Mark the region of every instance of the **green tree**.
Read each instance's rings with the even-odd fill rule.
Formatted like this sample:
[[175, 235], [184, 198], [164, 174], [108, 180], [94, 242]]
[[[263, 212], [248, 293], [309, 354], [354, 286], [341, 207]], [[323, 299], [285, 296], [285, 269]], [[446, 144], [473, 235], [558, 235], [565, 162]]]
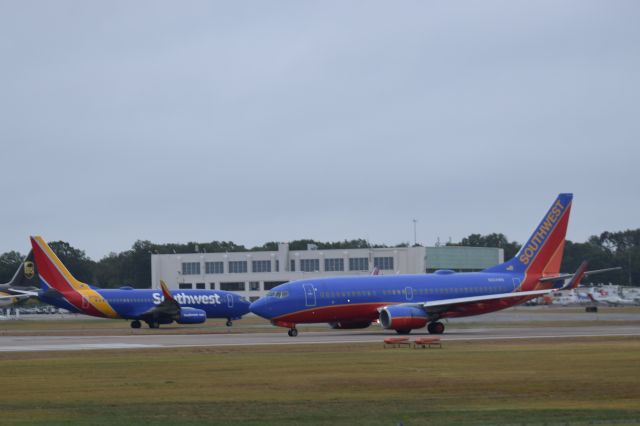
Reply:
[[277, 251], [279, 246], [278, 242], [268, 242], [266, 243], [265, 243], [261, 246], [254, 247], [249, 250], [251, 251]]
[[[640, 285], [640, 229], [629, 230], [614, 232], [604, 232], [599, 235], [591, 236], [588, 241], [582, 249], [582, 259], [590, 262], [590, 269], [596, 269], [620, 266], [623, 270], [592, 277], [590, 281], [599, 282], [612, 282], [618, 284]], [[565, 256], [577, 256], [571, 251], [577, 248], [568, 246], [565, 250]], [[574, 260], [579, 264], [580, 259]], [[590, 282], [589, 278], [584, 282]], [[571, 267], [575, 266], [574, 262]]]
[[7, 283], [13, 276], [21, 264], [24, 258], [23, 255], [16, 251], [9, 251], [0, 255], [0, 283]]
[[513, 258], [520, 248], [520, 244], [514, 241], [510, 242], [504, 234], [500, 233], [494, 233], [486, 235], [476, 234], [471, 234], [467, 237], [463, 238], [460, 243], [454, 243], [450, 245], [455, 245], [475, 247], [487, 247], [502, 248], [504, 251], [504, 256], [505, 260]]
[[85, 252], [75, 248], [68, 243], [63, 241], [56, 241], [48, 243], [48, 244], [75, 278], [83, 282], [93, 284], [95, 280], [94, 272], [96, 263], [86, 256]]

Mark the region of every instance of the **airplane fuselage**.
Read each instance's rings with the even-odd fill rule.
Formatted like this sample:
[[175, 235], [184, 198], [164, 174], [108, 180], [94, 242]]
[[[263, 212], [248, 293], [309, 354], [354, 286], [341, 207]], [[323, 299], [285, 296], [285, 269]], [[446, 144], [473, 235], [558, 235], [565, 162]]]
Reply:
[[[375, 321], [379, 315], [379, 309], [388, 305], [420, 303], [448, 299], [456, 299], [491, 294], [511, 293], [521, 287], [525, 278], [525, 274], [513, 273], [490, 273], [486, 272], [466, 273], [455, 273], [451, 271], [439, 271], [432, 274], [376, 276], [360, 276], [308, 279], [291, 282], [277, 286], [265, 297], [253, 303], [251, 307], [252, 312], [276, 322], [298, 323]], [[510, 307], [523, 302], [531, 297], [523, 297], [474, 303], [456, 307], [450, 310], [442, 309], [436, 316], [437, 318], [458, 317], [482, 314]], [[537, 289], [550, 288], [552, 283], [538, 286]], [[538, 276], [527, 278], [537, 280]]]
[[[102, 289], [89, 288], [75, 292], [61, 293], [54, 291], [40, 291], [38, 297], [41, 301], [70, 311], [99, 317], [131, 319], [136, 319], [149, 310], [159, 305], [164, 299], [161, 291], [152, 289]], [[230, 292], [209, 290], [176, 290], [170, 292], [182, 307], [199, 309], [205, 312], [207, 318], [225, 318], [236, 319], [249, 312], [249, 303], [239, 295]]]

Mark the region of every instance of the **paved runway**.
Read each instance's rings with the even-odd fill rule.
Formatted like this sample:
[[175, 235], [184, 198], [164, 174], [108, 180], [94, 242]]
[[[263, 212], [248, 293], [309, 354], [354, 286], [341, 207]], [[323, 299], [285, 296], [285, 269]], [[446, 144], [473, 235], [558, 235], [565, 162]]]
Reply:
[[[385, 337], [396, 336], [396, 333], [386, 332], [331, 331], [321, 332], [302, 332], [295, 338], [289, 337], [283, 328], [283, 333], [192, 334], [176, 335], [134, 335], [112, 336], [0, 336], [0, 352], [85, 350], [106, 349], [127, 349], [193, 347], [310, 344], [382, 342]], [[476, 328], [449, 331], [440, 337], [445, 341], [502, 340], [513, 339], [546, 339], [580, 337], [640, 336], [640, 329], [637, 325], [629, 326], [592, 326], [568, 327]], [[417, 332], [410, 336], [426, 335], [426, 332]]]

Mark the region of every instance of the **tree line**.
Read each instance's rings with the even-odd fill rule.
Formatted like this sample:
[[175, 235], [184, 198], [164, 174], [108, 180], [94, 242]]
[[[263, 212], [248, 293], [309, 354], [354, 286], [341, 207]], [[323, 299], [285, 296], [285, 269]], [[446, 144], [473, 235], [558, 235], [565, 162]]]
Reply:
[[[185, 244], [174, 243], [164, 244], [156, 244], [146, 240], [137, 240], [130, 249], [119, 253], [111, 253], [98, 261], [91, 260], [83, 250], [78, 249], [63, 241], [55, 241], [48, 244], [77, 279], [104, 288], [115, 288], [127, 285], [138, 288], [149, 288], [151, 284], [151, 254], [161, 254], [206, 252], [210, 253], [225, 252], [276, 251], [278, 247], [278, 242], [268, 242], [260, 246], [250, 248], [227, 241], [215, 241], [204, 243], [189, 242]], [[583, 260], [588, 260], [590, 269], [600, 269], [615, 266], [623, 266], [623, 271], [617, 271], [585, 279], [584, 283], [595, 282], [610, 282], [621, 285], [640, 284], [640, 229], [615, 232], [604, 232], [590, 237], [587, 242], [581, 243], [566, 241], [561, 271], [566, 272], [574, 272]], [[511, 241], [503, 234], [493, 233], [488, 235], [472, 234], [456, 243], [451, 242], [446, 245], [503, 248], [505, 259], [513, 258], [522, 245], [517, 242]], [[392, 246], [371, 244], [366, 239], [358, 239], [333, 242], [322, 242], [309, 239], [302, 239], [289, 242], [289, 250], [306, 250], [309, 243], [321, 250], [336, 249], [407, 247], [409, 243], [403, 243]], [[9, 281], [26, 255], [14, 250], [0, 255], [0, 284]]]

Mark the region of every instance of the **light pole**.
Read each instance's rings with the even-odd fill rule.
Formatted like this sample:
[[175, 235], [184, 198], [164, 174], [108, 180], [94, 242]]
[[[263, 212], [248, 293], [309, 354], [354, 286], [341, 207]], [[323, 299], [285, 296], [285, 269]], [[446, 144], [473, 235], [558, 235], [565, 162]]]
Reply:
[[413, 222], [414, 240], [414, 246], [417, 245], [417, 221], [414, 217]]

